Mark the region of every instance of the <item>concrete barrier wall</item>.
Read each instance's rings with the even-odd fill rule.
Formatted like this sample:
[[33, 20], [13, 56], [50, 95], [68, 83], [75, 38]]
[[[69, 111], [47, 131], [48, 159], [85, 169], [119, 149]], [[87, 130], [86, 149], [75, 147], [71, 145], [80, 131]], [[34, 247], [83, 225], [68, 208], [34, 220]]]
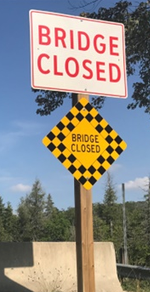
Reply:
[[[76, 246], [74, 242], [56, 242], [58, 243], [50, 242], [35, 242], [33, 243], [0, 243], [0, 292], [50, 292], [54, 291], [73, 292], [77, 291], [76, 253]], [[95, 271], [96, 292], [123, 292], [117, 276], [115, 253], [113, 243], [105, 242], [96, 242], [94, 245]]]

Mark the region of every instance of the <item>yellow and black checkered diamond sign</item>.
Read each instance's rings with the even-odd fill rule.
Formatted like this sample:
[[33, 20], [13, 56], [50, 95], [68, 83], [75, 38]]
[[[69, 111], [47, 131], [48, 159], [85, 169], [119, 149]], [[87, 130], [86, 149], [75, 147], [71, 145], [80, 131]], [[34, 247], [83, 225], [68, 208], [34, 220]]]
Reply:
[[91, 106], [91, 104], [83, 97], [56, 126], [50, 131], [48, 135], [43, 138], [43, 143], [54, 155], [88, 191], [95, 183], [112, 164], [126, 148], [126, 144], [116, 132], [111, 127], [105, 119], [101, 117], [97, 110]]

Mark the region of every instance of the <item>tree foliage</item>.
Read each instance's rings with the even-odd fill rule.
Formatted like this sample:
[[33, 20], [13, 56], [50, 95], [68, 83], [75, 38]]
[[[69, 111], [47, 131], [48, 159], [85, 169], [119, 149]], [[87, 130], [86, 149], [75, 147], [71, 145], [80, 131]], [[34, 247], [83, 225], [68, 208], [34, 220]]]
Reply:
[[[0, 241], [18, 241], [23, 242], [30, 241], [75, 241], [75, 209], [70, 207], [66, 210], [60, 210], [55, 207], [51, 194], [46, 195], [39, 180], [35, 180], [32, 187], [31, 192], [21, 199], [17, 210], [17, 214], [14, 214], [10, 203], [5, 206], [1, 197], [0, 198]], [[112, 176], [108, 174], [106, 182], [104, 194], [103, 193], [104, 199], [102, 203], [93, 203], [93, 223], [94, 241], [111, 241], [115, 244], [115, 249], [118, 263], [120, 260], [120, 251], [123, 246], [123, 223], [122, 204], [117, 203], [116, 192], [113, 181]], [[149, 185], [143, 202], [126, 202], [127, 232], [127, 242], [129, 259], [129, 263], [134, 265], [150, 266], [150, 251], [148, 222], [149, 218], [148, 200], [149, 194]]]
[[10, 203], [8, 201], [6, 208], [5, 205], [3, 202], [2, 197], [0, 197], [0, 241], [17, 241], [18, 239], [18, 229], [17, 220], [17, 216], [13, 214], [13, 210]]
[[41, 186], [40, 180], [36, 180], [32, 187], [32, 188], [31, 192], [27, 195], [25, 199], [22, 199], [20, 204], [18, 208], [19, 221], [21, 229], [22, 229], [22, 239], [26, 238], [26, 240], [31, 241], [38, 241], [40, 238], [42, 234], [43, 224], [43, 216], [45, 205], [45, 199], [44, 201], [45, 194]]
[[70, 226], [69, 221], [66, 217], [63, 211], [59, 211], [59, 210], [55, 208], [53, 212], [53, 214], [50, 220], [46, 221], [44, 233], [46, 236], [46, 240], [51, 241], [69, 241], [70, 237]]
[[116, 22], [120, 22], [125, 25], [126, 45], [126, 54], [127, 72], [128, 76], [135, 75], [136, 82], [133, 83], [133, 92], [132, 96], [133, 102], [127, 106], [132, 109], [138, 107], [144, 107], [146, 112], [150, 113], [150, 69], [149, 65], [150, 61], [150, 40], [149, 36], [150, 24], [150, 1], [144, 2], [140, 2], [137, 7], [134, 7], [131, 2], [125, 1], [120, 1], [115, 4], [115, 6], [108, 9], [104, 8], [100, 8], [97, 13], [88, 14], [88, 17], [98, 19], [111, 21]]
[[[62, 105], [65, 98], [69, 96], [70, 98], [70, 94], [69, 93], [61, 92], [51, 91], [47, 91], [41, 90], [39, 94], [37, 96], [35, 100], [36, 102], [39, 107], [36, 112], [36, 113], [42, 115], [40, 116], [46, 115], [50, 115], [54, 110]], [[34, 90], [32, 91], [36, 92], [39, 90]]]
[[51, 194], [48, 194], [47, 199], [45, 203], [45, 216], [47, 219], [51, 218], [53, 213], [54, 207], [54, 202], [53, 202]]
[[105, 188], [104, 199], [104, 206], [105, 206], [103, 215], [104, 213], [105, 220], [107, 224], [108, 226], [109, 224], [110, 233], [109, 235], [111, 239], [113, 236], [114, 223], [113, 220], [116, 206], [115, 204], [117, 200], [116, 191], [114, 186], [112, 177], [108, 171], [107, 173], [107, 179]]
[[[150, 65], [149, 67], [150, 59], [150, 40], [149, 36], [150, 26], [150, 0], [144, 2], [140, 2], [136, 6], [132, 5], [132, 2], [126, 1], [122, 1], [116, 2], [113, 7], [107, 8], [100, 7], [98, 12], [89, 13], [85, 12], [81, 13], [81, 16], [91, 18], [110, 21], [123, 23], [125, 25], [126, 45], [126, 52], [127, 74], [129, 76], [134, 75], [133, 91], [132, 98], [132, 102], [128, 106], [128, 108], [134, 109], [137, 107], [143, 107], [147, 113], [150, 113]], [[41, 115], [48, 115], [58, 107], [62, 105], [65, 98], [72, 95], [64, 92], [45, 91], [43, 90], [39, 92], [36, 98], [36, 102], [38, 106], [37, 113]], [[92, 97], [92, 103], [97, 109], [102, 107], [106, 98], [100, 96], [98, 97]], [[88, 4], [95, 3], [102, 4], [102, 1], [95, 0], [97, 1], [84, 1], [82, 7], [86, 8]], [[33, 91], [38, 92], [38, 89]]]

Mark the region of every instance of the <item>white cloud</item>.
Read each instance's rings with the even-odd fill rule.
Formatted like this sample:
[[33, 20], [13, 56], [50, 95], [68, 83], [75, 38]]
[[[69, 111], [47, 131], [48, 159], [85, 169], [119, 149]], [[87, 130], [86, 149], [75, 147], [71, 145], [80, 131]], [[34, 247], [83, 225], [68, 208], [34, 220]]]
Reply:
[[128, 188], [128, 190], [130, 189], [134, 189], [143, 188], [141, 189], [146, 190], [148, 187], [149, 178], [148, 177], [144, 177], [142, 178], [135, 178], [135, 180], [131, 180], [125, 183], [125, 187], [127, 191]]
[[15, 185], [10, 188], [12, 190], [10, 191], [17, 192], [27, 192], [31, 190], [31, 186], [22, 184], [21, 183], [16, 185]]

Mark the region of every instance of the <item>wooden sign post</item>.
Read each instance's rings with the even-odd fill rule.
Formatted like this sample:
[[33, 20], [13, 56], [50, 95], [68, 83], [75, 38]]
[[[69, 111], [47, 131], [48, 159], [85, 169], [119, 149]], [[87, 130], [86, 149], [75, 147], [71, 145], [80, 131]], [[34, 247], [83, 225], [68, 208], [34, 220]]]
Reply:
[[[95, 292], [95, 282], [94, 261], [94, 254], [93, 231], [93, 224], [92, 201], [92, 190], [86, 190], [75, 178], [74, 180], [75, 204], [76, 229], [76, 244], [77, 266], [77, 274], [78, 292]], [[74, 106], [80, 99], [84, 97], [89, 101], [89, 96], [80, 94], [72, 94], [72, 105]]]
[[125, 149], [127, 145], [117, 133], [99, 113], [90, 104], [88, 95], [78, 94], [80, 95], [73, 94], [72, 99], [73, 107], [43, 139], [42, 142], [53, 154], [71, 173], [75, 179], [75, 201], [76, 223], [76, 240], [77, 262], [78, 292], [95, 292], [94, 267], [93, 225], [92, 204], [92, 196], [91, 189], [96, 182], [120, 155]]

